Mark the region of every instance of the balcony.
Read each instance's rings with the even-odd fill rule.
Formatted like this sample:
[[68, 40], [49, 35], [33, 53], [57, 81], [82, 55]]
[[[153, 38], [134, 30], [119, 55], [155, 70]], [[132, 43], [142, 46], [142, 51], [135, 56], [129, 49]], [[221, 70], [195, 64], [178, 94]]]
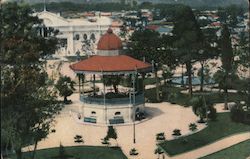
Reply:
[[[105, 98], [105, 105], [113, 105], [117, 106], [120, 105], [122, 106], [123, 105], [127, 105], [131, 104], [132, 105], [134, 101], [133, 98], [133, 96], [129, 97], [125, 97], [115, 98]], [[102, 97], [103, 98], [91, 96], [82, 95], [81, 94], [80, 99], [83, 103], [99, 105], [104, 105], [104, 98]], [[137, 94], [135, 97], [135, 105], [139, 105], [144, 103], [144, 94]]]

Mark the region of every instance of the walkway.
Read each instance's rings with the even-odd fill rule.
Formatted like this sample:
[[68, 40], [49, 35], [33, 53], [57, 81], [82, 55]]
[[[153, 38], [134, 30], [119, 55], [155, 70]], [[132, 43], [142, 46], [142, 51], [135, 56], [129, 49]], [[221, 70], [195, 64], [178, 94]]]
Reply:
[[[132, 148], [136, 148], [140, 154], [135, 159], [155, 159], [158, 157], [153, 153], [156, 148], [156, 143], [155, 136], [157, 133], [164, 132], [166, 135], [166, 139], [169, 140], [173, 138], [172, 131], [177, 128], [180, 129], [183, 135], [190, 133], [188, 125], [197, 121], [198, 117], [193, 114], [191, 107], [181, 107], [177, 105], [164, 102], [162, 103], [146, 103], [146, 110], [150, 117], [149, 120], [136, 125], [136, 144], [133, 143], [133, 125], [115, 126], [118, 136], [118, 144], [122, 149], [124, 153], [129, 159], [134, 157], [129, 156], [129, 152]], [[107, 127], [90, 125], [86, 124], [81, 124], [77, 123], [74, 117], [73, 112], [77, 112], [79, 108], [80, 103], [78, 94], [73, 94], [70, 98], [73, 102], [73, 104], [65, 106], [60, 115], [56, 117], [55, 130], [57, 131], [54, 133], [50, 133], [47, 138], [43, 140], [38, 143], [38, 149], [41, 149], [54, 147], [58, 147], [61, 142], [65, 146], [86, 145], [101, 146], [101, 139], [105, 136], [107, 131]], [[84, 144], [74, 143], [74, 135], [82, 135], [84, 140]], [[198, 124], [198, 129], [201, 130], [206, 126], [203, 124]], [[71, 117], [69, 114], [70, 110], [72, 113]], [[115, 141], [113, 145], [117, 145]], [[30, 150], [32, 150], [32, 146], [30, 146]], [[27, 148], [23, 150], [27, 150]]]
[[230, 136], [222, 139], [216, 142], [210, 144], [189, 152], [187, 152], [183, 154], [177, 155], [173, 157], [169, 157], [167, 158], [174, 159], [194, 159], [202, 157], [213, 153], [224, 149], [239, 143], [246, 140], [250, 139], [250, 132], [245, 132], [247, 133], [242, 133]]

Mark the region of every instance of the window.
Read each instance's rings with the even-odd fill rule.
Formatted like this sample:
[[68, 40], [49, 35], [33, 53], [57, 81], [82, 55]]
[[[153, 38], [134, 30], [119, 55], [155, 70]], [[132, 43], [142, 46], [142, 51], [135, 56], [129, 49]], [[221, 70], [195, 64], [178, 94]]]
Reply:
[[90, 38], [94, 43], [96, 39], [94, 34], [92, 33], [90, 37]]
[[115, 115], [121, 115], [121, 112], [115, 112]]
[[76, 34], [74, 39], [77, 40], [81, 39], [80, 38], [79, 34]]
[[97, 113], [94, 111], [91, 112], [92, 116], [93, 115]]
[[87, 34], [84, 34], [83, 37], [84, 40], [87, 40], [88, 36], [87, 38]]

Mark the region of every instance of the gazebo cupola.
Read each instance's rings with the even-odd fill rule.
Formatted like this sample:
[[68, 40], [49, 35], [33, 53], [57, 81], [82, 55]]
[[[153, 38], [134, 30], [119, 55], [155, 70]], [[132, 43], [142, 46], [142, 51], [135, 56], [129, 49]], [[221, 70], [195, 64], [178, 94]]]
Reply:
[[121, 54], [122, 45], [122, 41], [121, 40], [118, 36], [114, 34], [112, 29], [110, 27], [105, 34], [101, 37], [97, 45], [97, 55], [104, 56], [116, 56]]

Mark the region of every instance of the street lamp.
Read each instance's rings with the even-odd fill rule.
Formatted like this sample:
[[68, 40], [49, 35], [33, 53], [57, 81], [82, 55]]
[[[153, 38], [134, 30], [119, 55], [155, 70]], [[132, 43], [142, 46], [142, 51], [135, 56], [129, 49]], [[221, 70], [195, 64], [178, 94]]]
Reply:
[[133, 113], [134, 111], [133, 118], [133, 143], [136, 143], [135, 132], [135, 114], [136, 116], [135, 107], [135, 74], [132, 76], [133, 80], [132, 78], [133, 82]]

